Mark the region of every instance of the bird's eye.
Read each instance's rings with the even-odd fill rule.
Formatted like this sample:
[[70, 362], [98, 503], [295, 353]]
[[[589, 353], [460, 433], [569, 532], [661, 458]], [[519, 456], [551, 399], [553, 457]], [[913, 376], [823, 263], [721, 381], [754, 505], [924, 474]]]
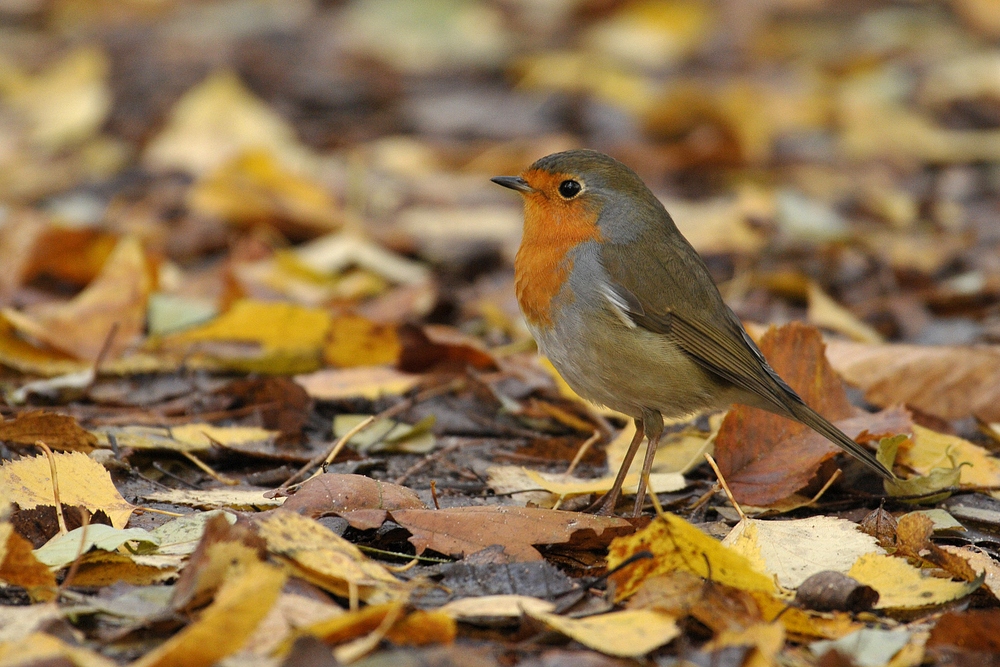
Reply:
[[580, 193], [582, 187], [578, 181], [569, 179], [571, 180], [565, 180], [561, 182], [558, 188], [559, 194], [566, 199], [571, 199]]

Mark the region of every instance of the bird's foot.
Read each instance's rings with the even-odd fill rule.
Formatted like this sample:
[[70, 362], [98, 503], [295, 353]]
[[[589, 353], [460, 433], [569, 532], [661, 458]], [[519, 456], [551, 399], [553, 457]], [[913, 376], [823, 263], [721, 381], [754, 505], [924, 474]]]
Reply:
[[601, 516], [614, 516], [618, 498], [617, 493], [613, 498], [607, 493], [601, 496], [592, 504], [583, 510], [586, 513]]

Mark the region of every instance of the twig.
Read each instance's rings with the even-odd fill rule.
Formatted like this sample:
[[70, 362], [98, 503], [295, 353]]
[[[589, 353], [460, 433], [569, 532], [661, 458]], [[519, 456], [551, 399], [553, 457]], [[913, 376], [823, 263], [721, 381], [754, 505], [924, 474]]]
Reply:
[[238, 481], [227, 477], [215, 471], [209, 466], [189, 452], [181, 450], [180, 453], [197, 467], [212, 478], [221, 483], [228, 486], [235, 486], [239, 484]]
[[68, 587], [71, 581], [75, 576], [79, 568], [84, 551], [85, 544], [91, 516], [89, 511], [83, 507], [81, 519], [81, 530], [80, 541], [76, 555], [62, 583], [58, 589], [60, 593]]
[[723, 489], [729, 500], [736, 510], [741, 519], [745, 521], [747, 518], [741, 507], [735, 499], [725, 479], [711, 454], [705, 452], [704, 456], [715, 473]]
[[397, 485], [402, 485], [411, 476], [433, 462], [468, 444], [482, 441], [479, 439], [471, 440], [459, 440], [441, 449], [427, 455], [409, 468], [396, 478], [393, 483]]
[[60, 535], [66, 535], [68, 531], [64, 515], [62, 510], [56, 465], [52, 450], [43, 441], [39, 440], [35, 444], [43, 450], [48, 460], [50, 471], [51, 483], [53, 492], [55, 508]]
[[430, 489], [433, 503], [436, 510], [440, 510], [440, 506], [437, 494], [436, 484], [436, 480], [430, 480]]
[[566, 471], [567, 475], [572, 474], [582, 459], [593, 445], [601, 439], [601, 433], [599, 430], [595, 430], [591, 436], [580, 446], [578, 450]]
[[461, 387], [465, 383], [460, 379], [442, 385], [428, 389], [377, 414], [364, 421], [343, 437], [334, 442], [326, 452], [317, 455], [279, 486], [278, 490], [286, 489], [307, 473], [313, 468], [321, 465], [326, 466], [334, 460], [348, 440], [374, 421], [391, 418], [409, 409], [418, 403], [433, 397], [451, 392]]

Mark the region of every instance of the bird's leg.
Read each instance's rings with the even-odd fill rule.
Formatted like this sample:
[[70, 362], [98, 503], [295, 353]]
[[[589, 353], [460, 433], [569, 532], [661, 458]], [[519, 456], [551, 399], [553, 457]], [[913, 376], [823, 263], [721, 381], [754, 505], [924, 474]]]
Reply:
[[640, 516], [644, 503], [647, 489], [646, 484], [663, 430], [663, 423], [662, 416], [658, 413], [645, 413], [643, 419], [644, 426], [647, 431], [647, 447], [644, 459], [640, 478], [637, 487], [635, 503], [632, 515], [633, 519]]
[[630, 444], [625, 457], [611, 489], [586, 509], [586, 512], [604, 516], [612, 515], [620, 495], [622, 485], [644, 435], [644, 426], [642, 420], [636, 418], [635, 423], [636, 432]]

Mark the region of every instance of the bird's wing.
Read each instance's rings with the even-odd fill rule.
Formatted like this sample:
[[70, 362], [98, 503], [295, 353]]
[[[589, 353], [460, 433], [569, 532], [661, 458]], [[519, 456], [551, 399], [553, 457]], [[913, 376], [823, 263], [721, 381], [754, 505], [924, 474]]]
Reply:
[[801, 399], [770, 367], [735, 315], [723, 301], [703, 261], [687, 243], [679, 250], [664, 242], [648, 236], [626, 247], [620, 244], [605, 243], [601, 250], [604, 267], [613, 280], [610, 287], [618, 297], [615, 305], [623, 309], [635, 325], [669, 337], [698, 364], [734, 384], [771, 402], [786, 412], [788, 399], [801, 403]]

